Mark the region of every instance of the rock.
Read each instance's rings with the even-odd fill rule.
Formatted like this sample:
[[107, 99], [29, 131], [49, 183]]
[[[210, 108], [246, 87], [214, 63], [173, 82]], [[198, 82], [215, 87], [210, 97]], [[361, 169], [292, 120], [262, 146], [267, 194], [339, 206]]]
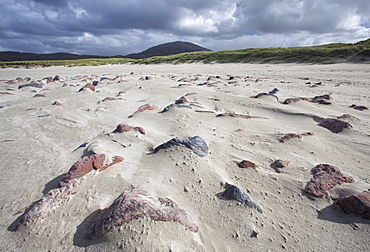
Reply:
[[83, 90], [88, 88], [89, 89], [94, 92], [95, 90], [95, 86], [90, 83], [88, 83], [77, 92], [83, 91]]
[[53, 82], [53, 77], [46, 77], [42, 79], [45, 80], [46, 80], [47, 83]]
[[263, 119], [267, 119], [269, 118], [254, 116], [245, 115], [234, 113], [222, 113], [215, 116], [217, 117], [221, 117], [225, 116], [236, 117], [248, 119], [255, 118]]
[[258, 165], [252, 162], [247, 160], [244, 160], [240, 162], [239, 161], [238, 166], [241, 168], [250, 168], [248, 167], [255, 169], [259, 166]]
[[155, 199], [145, 191], [137, 189], [130, 191], [125, 191], [115, 200], [111, 206], [103, 210], [103, 212], [96, 222], [90, 226], [88, 237], [94, 237], [92, 236], [102, 237], [115, 227], [121, 226], [125, 223], [131, 222], [131, 220], [140, 218], [147, 217], [155, 221], [163, 221], [167, 222], [169, 221], [176, 222], [187, 227], [191, 232], [197, 232], [199, 229], [190, 216], [173, 201], [168, 198], [163, 198]]
[[55, 78], [54, 76], [53, 81], [60, 81], [61, 79], [59, 75], [55, 75]]
[[368, 108], [364, 106], [358, 106], [354, 104], [352, 104], [352, 105], [348, 107], [353, 108], [357, 110], [363, 111], [364, 110], [368, 110]]
[[126, 124], [119, 124], [113, 132], [114, 133], [119, 133], [128, 132], [132, 130], [140, 132], [142, 134], [146, 134], [146, 131], [141, 127], [133, 127]]
[[290, 160], [283, 160], [279, 159], [277, 160], [273, 163], [276, 168], [282, 168], [286, 167], [290, 164]]
[[46, 95], [44, 94], [36, 94], [32, 97], [46, 97]]
[[325, 192], [329, 190], [335, 186], [344, 183], [351, 183], [355, 180], [350, 176], [342, 174], [339, 169], [331, 165], [327, 164], [320, 164], [310, 170], [312, 175], [313, 173], [313, 177], [307, 185], [304, 191], [309, 194], [319, 197], [323, 197], [325, 194]]
[[58, 106], [62, 106], [62, 103], [61, 103], [57, 101], [55, 101], [52, 105]]
[[175, 104], [171, 104], [167, 106], [159, 113], [162, 113], [167, 112], [170, 108], [174, 107], [181, 108], [187, 108], [192, 109], [192, 107], [187, 105]]
[[337, 117], [337, 119], [341, 120], [345, 120], [353, 122], [357, 122], [361, 120], [360, 119], [356, 117], [349, 114], [344, 114], [342, 115]]
[[123, 98], [109, 97], [107, 97], [103, 99], [102, 102], [108, 101], [119, 100], [123, 100]]
[[13, 93], [7, 92], [0, 92], [0, 94], [11, 95], [15, 95]]
[[68, 172], [64, 175], [59, 183], [57, 188], [52, 189], [46, 193], [43, 197], [29, 208], [26, 211], [20, 218], [15, 228], [16, 229], [23, 225], [25, 225], [30, 221], [39, 218], [43, 218], [47, 216], [68, 201], [68, 196], [72, 194], [72, 189], [84, 181], [84, 175], [94, 169], [97, 170], [102, 171], [112, 165], [125, 160], [120, 156], [116, 156], [112, 158], [105, 154], [93, 154], [95, 155], [88, 156], [81, 159], [72, 165]]
[[325, 94], [326, 95], [316, 96], [313, 98], [309, 99], [309, 102], [324, 104], [332, 104], [329, 101], [333, 99], [333, 98], [329, 96], [331, 95]]
[[59, 183], [59, 187], [63, 186], [70, 181], [76, 178], [79, 178], [83, 176], [89, 172], [93, 170], [97, 170], [100, 171], [104, 170], [110, 166], [123, 161], [124, 159], [120, 156], [115, 156], [112, 158], [105, 154], [92, 154], [94, 155], [86, 156], [84, 157], [72, 165], [68, 172], [64, 175]]
[[226, 189], [222, 194], [223, 197], [227, 199], [234, 200], [244, 203], [249, 207], [257, 209], [258, 212], [262, 213], [262, 209], [253, 201], [250, 198], [246, 193], [236, 186], [234, 185], [229, 185]]
[[154, 110], [158, 108], [158, 106], [153, 105], [155, 106], [153, 106], [149, 104], [145, 104], [141, 106], [140, 106], [137, 111], [136, 111], [131, 115], [127, 118], [129, 118], [133, 117], [136, 113], [142, 112], [146, 110]]
[[43, 88], [43, 85], [39, 83], [31, 83], [27, 84], [19, 85], [18, 88], [19, 89], [26, 87], [30, 87]]
[[175, 104], [182, 104], [188, 102], [185, 96], [180, 97], [177, 101], [176, 99]]
[[188, 148], [189, 148], [196, 154], [201, 157], [207, 156], [208, 152], [208, 147], [206, 143], [202, 138], [198, 136], [195, 136], [190, 138], [176, 137], [162, 144], [155, 148], [153, 152], [156, 153], [160, 150], [163, 149], [169, 148], [173, 146], [183, 145]]
[[92, 82], [93, 87], [94, 86], [97, 86], [99, 83], [99, 81], [96, 81], [96, 80]]
[[310, 99], [306, 98], [286, 98], [283, 103], [283, 104], [287, 104], [294, 103], [300, 101], [307, 101]]
[[315, 134], [312, 132], [304, 132], [306, 133], [298, 134], [294, 133], [290, 133], [285, 135], [281, 138], [280, 137], [279, 142], [284, 142], [289, 140], [293, 138], [302, 138], [302, 136], [312, 136]]
[[337, 119], [330, 118], [326, 118], [318, 124], [318, 125], [323, 127], [329, 130], [334, 133], [338, 133], [342, 131], [345, 128], [352, 128], [352, 125], [347, 122], [342, 121]]
[[352, 194], [354, 195], [340, 197], [337, 201], [336, 204], [340, 206], [344, 212], [348, 214], [350, 213], [354, 213], [360, 215], [361, 215], [365, 218], [370, 219], [370, 190], [366, 191], [356, 194]]

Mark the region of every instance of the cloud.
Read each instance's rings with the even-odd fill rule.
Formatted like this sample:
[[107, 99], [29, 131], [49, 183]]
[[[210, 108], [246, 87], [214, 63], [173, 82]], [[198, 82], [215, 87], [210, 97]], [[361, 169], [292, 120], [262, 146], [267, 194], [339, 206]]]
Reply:
[[96, 0], [2, 0], [0, 4], [0, 48], [6, 50], [15, 50], [42, 53], [48, 53], [60, 51], [83, 54], [108, 55], [126, 54], [140, 51], [160, 43], [178, 40], [190, 41], [215, 50], [237, 49], [251, 47], [272, 46], [295, 46], [337, 42], [356, 42], [370, 37], [370, 1], [366, 0], [284, 0], [280, 1], [264, 0], [235, 1], [231, 0], [115, 0], [104, 1]]

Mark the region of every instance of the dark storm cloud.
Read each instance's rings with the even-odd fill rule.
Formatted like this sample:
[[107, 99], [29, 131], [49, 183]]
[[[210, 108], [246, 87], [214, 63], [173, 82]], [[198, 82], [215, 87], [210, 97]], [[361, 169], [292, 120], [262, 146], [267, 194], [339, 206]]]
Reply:
[[0, 50], [16, 50], [42, 53], [62, 51], [83, 54], [115, 55], [136, 52], [157, 44], [177, 40], [191, 41], [216, 50], [264, 46], [291, 46], [308, 45], [335, 42], [354, 42], [370, 37], [370, 0], [280, 0], [251, 0], [247, 1], [217, 0], [56, 0], [1, 0], [0, 5]]

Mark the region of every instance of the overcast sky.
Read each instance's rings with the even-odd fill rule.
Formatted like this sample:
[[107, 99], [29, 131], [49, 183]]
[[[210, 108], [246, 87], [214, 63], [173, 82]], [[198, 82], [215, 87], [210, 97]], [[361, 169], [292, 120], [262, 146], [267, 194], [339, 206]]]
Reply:
[[225, 50], [255, 47], [280, 47], [305, 46], [340, 42], [353, 43], [370, 38], [370, 0], [228, 0], [224, 1], [220, 0], [0, 0], [0, 51], [16, 51], [40, 53], [63, 52], [94, 55], [123, 55], [142, 51], [152, 46], [167, 42], [180, 41], [192, 42], [213, 50]]

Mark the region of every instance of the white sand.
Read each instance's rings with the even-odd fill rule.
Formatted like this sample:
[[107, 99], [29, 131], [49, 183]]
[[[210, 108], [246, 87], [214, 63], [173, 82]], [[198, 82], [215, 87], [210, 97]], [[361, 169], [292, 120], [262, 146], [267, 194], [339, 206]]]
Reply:
[[[370, 251], [370, 221], [354, 214], [345, 214], [334, 202], [337, 197], [344, 194], [361, 192], [370, 188], [370, 110], [360, 111], [348, 107], [352, 104], [370, 107], [370, 64], [308, 65], [286, 64], [273, 65], [245, 64], [187, 64], [183, 65], [124, 65], [89, 67], [56, 67], [29, 69], [0, 69], [0, 92], [10, 92], [14, 95], [0, 94], [1, 109], [0, 140], [1, 152], [0, 251], [159, 251], [284, 251]], [[148, 219], [138, 219], [113, 230], [103, 239], [84, 240], [89, 222], [96, 211], [108, 207], [119, 194], [136, 187], [145, 190], [155, 197], [169, 197], [188, 213], [199, 227], [199, 232], [193, 233], [178, 223], [158, 222]], [[14, 214], [29, 206], [57, 184], [61, 176], [78, 160], [89, 150], [123, 156], [126, 160], [100, 173], [88, 174], [86, 181], [75, 189], [69, 201], [46, 218], [34, 221], [14, 232], [9, 230], [21, 213]], [[311, 177], [310, 170], [320, 162], [337, 166], [343, 173], [354, 177], [356, 182], [335, 187], [323, 198], [313, 200], [302, 191]], [[185, 147], [174, 147], [149, 156], [150, 149], [176, 136], [189, 137], [199, 135], [208, 143], [210, 154], [202, 159]], [[262, 214], [237, 202], [221, 199], [217, 195], [225, 189], [221, 186], [226, 182], [240, 186], [263, 210]], [[333, 98], [331, 106], [302, 101], [287, 105], [279, 104], [274, 97], [248, 98], [258, 93], [271, 91], [275, 87], [280, 90], [277, 94], [281, 101], [289, 97], [312, 97], [329, 93]], [[46, 83], [44, 89], [32, 88], [18, 89], [18, 85], [29, 83], [5, 84], [18, 77], [33, 77], [38, 79], [59, 74], [70, 87], [62, 87], [62, 82]], [[351, 121], [353, 127], [337, 134], [317, 125], [320, 119], [337, 117], [344, 114], [350, 114], [360, 119]], [[166, 113], [158, 114], [162, 109], [187, 93], [197, 93], [186, 97], [189, 101], [200, 103], [204, 108], [174, 108]], [[108, 77], [122, 76], [123, 82], [103, 80], [97, 87], [97, 92], [77, 92], [85, 83], [100, 79], [104, 74]], [[248, 119], [216, 116], [211, 113], [200, 113], [195, 110], [211, 110], [220, 109], [217, 113], [230, 112], [265, 117], [269, 119]], [[143, 127], [147, 132], [146, 136], [135, 132], [116, 134], [110, 133], [121, 123]], [[278, 139], [288, 133], [303, 133], [311, 130], [315, 135], [280, 143]], [[160, 106], [158, 110], [139, 113], [131, 118], [126, 118], [144, 103]], [[275, 159], [290, 159], [290, 165], [278, 173], [270, 166]], [[237, 165], [243, 158], [260, 165], [257, 169], [241, 169]], [[211, 87], [196, 85], [215, 75], [221, 76], [216, 85]], [[106, 97], [115, 97], [119, 91], [124, 91], [123, 100], [99, 102]], [[194, 79], [191, 86], [176, 87], [183, 82], [176, 82], [182, 78]], [[236, 83], [228, 84], [228, 75], [242, 77]], [[78, 75], [86, 75], [87, 81], [71, 79]], [[308, 82], [322, 82], [321, 86], [310, 88]], [[87, 147], [72, 151], [85, 142], [90, 142]], [[60, 101], [64, 106], [52, 106], [53, 101]], [[151, 75], [151, 80], [143, 81], [138, 78]], [[47, 97], [32, 98], [36, 94], [32, 90]], [[111, 139], [124, 144], [125, 149]], [[258, 237], [250, 237], [254, 230]]]

